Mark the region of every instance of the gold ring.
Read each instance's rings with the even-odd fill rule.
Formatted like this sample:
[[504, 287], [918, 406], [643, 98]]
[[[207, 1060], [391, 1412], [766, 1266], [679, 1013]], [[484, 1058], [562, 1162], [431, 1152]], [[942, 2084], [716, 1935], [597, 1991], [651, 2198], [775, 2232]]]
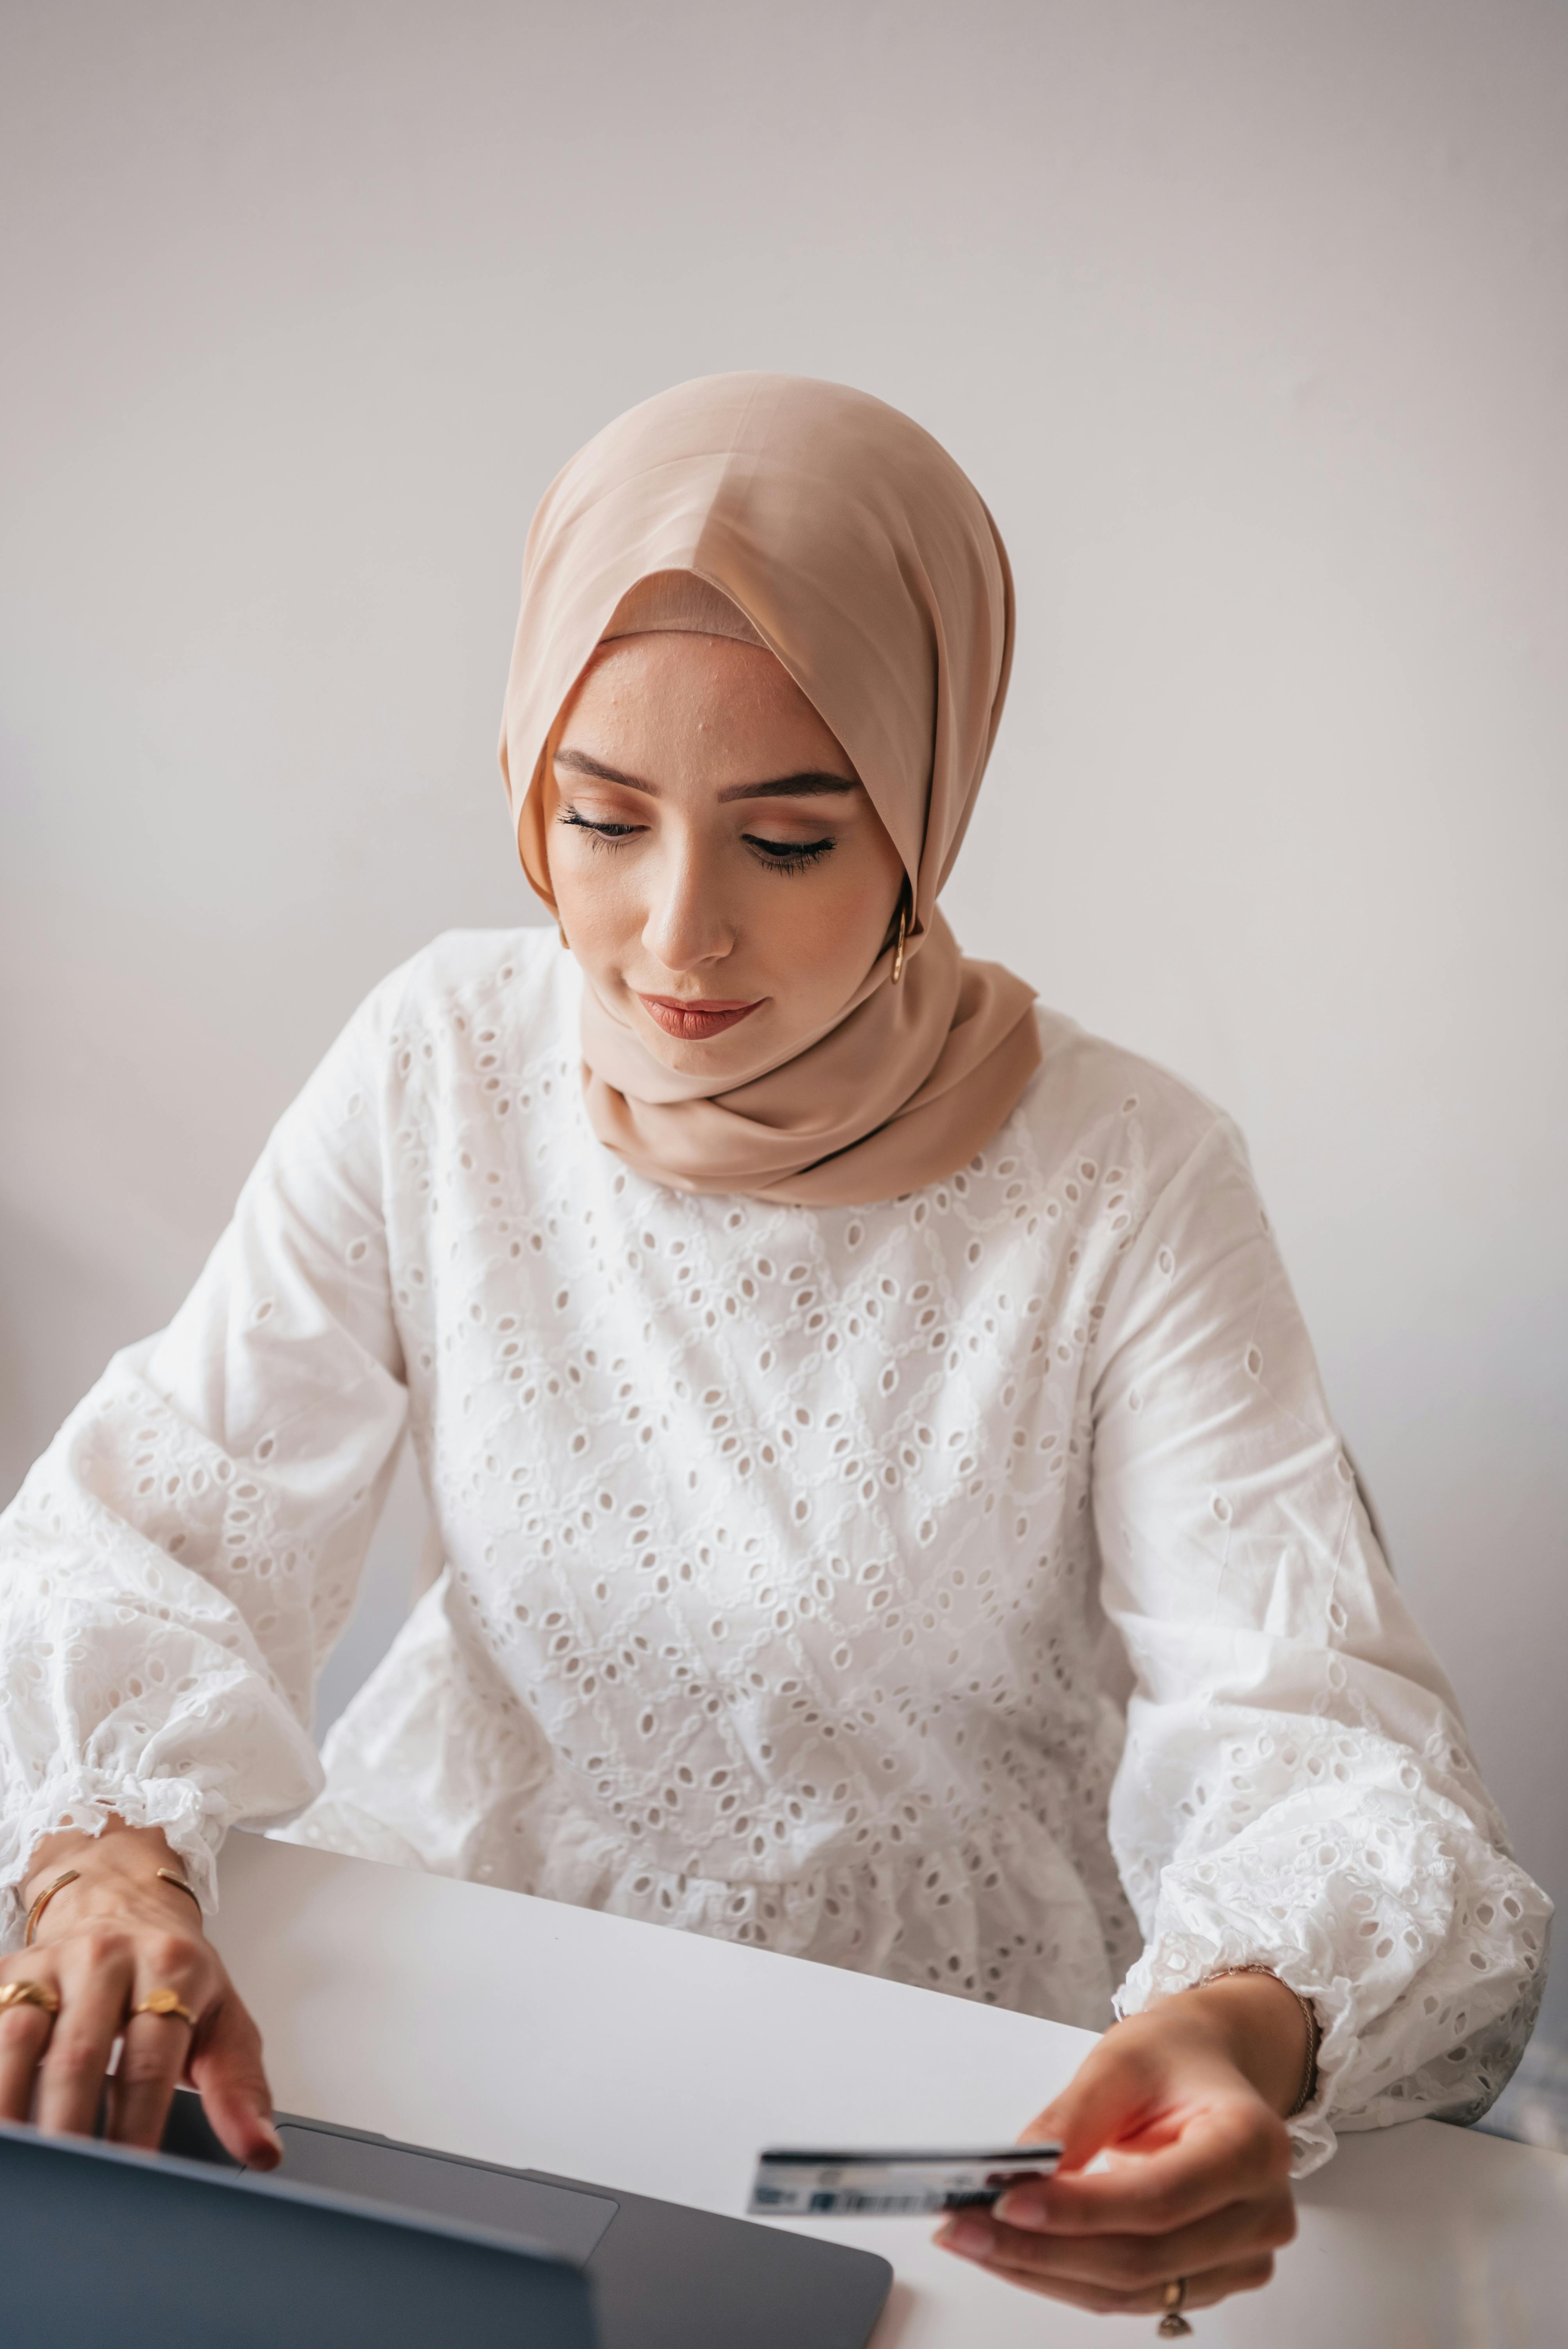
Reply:
[[1165, 2312], [1157, 2329], [1157, 2337], [1172, 2338], [1190, 2336], [1193, 2328], [1181, 2313], [1184, 2305], [1187, 2292], [1187, 2281], [1184, 2277], [1168, 2282], [1163, 2289], [1162, 2304]]
[[0, 1983], [0, 2011], [32, 2004], [54, 2017], [59, 2013], [61, 2002], [58, 1993], [46, 1984], [32, 1980], [17, 1980]]
[[164, 1986], [152, 1991], [146, 1998], [131, 2010], [133, 2015], [146, 2014], [180, 2019], [194, 2030], [199, 2017], [181, 2002], [174, 1991]]

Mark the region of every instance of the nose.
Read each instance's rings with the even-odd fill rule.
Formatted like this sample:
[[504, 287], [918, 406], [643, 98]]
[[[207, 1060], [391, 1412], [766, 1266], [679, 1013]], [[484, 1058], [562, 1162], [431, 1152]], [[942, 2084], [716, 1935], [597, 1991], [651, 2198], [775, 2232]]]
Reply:
[[662, 873], [645, 917], [642, 941], [647, 952], [672, 972], [698, 971], [722, 961], [733, 951], [736, 933], [722, 906], [717, 876], [696, 843], [686, 843], [673, 854]]

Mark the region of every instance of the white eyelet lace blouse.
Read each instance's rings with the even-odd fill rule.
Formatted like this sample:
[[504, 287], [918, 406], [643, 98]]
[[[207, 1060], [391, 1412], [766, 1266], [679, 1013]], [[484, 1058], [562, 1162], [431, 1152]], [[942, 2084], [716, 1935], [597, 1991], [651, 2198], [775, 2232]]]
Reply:
[[[199, 1285], [166, 1332], [118, 1356], [0, 1518], [0, 1879], [14, 1889], [40, 1833], [118, 1815], [162, 1827], [211, 1901], [212, 1857], [230, 1822], [288, 1821], [294, 1837], [846, 1965], [1094, 2027], [1166, 1992], [1226, 1964], [1262, 1961], [1315, 2001], [1325, 2025], [1317, 2103], [1294, 2125], [1300, 2168], [1325, 2158], [1339, 2127], [1484, 2108], [1518, 2059], [1540, 1995], [1549, 1904], [1511, 1857], [1447, 1687], [1380, 1558], [1234, 1128], [1171, 1077], [1042, 1012], [1044, 1067], [995, 1143], [953, 1180], [876, 1206], [820, 1210], [674, 1194], [631, 1173], [592, 1136], [579, 1098], [576, 967], [548, 933], [449, 936], [375, 991], [273, 1134]], [[314, 1676], [340, 1629], [406, 1422], [422, 1467], [446, 1568], [318, 1755], [308, 1733]]]

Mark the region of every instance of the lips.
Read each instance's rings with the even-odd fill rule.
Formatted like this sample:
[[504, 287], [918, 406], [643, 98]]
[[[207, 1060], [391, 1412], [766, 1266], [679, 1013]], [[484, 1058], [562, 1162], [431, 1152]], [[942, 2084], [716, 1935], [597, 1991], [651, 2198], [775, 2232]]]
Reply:
[[735, 1026], [758, 1008], [761, 999], [746, 1001], [714, 999], [681, 999], [639, 994], [638, 999], [649, 1015], [668, 1035], [682, 1040], [707, 1040]]

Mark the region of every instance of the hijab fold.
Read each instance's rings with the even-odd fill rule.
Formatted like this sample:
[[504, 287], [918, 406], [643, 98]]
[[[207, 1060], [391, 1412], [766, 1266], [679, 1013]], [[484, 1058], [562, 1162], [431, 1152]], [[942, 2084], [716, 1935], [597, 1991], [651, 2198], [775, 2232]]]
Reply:
[[553, 909], [541, 792], [545, 752], [573, 688], [601, 640], [648, 627], [705, 628], [763, 645], [781, 662], [843, 747], [904, 863], [912, 910], [901, 982], [886, 948], [830, 1026], [779, 1064], [720, 1093], [665, 1069], [586, 979], [582, 1026], [586, 1109], [600, 1141], [653, 1180], [692, 1192], [745, 1194], [823, 1207], [892, 1197], [956, 1172], [990, 1139], [1016, 1104], [1040, 1059], [1031, 988], [999, 966], [965, 958], [936, 905], [973, 810], [1006, 696], [1013, 641], [1013, 590], [1005, 549], [983, 502], [954, 461], [911, 419], [865, 394], [805, 378], [745, 373], [681, 385], [618, 418], [570, 461], [546, 492], [530, 531], [500, 752], [530, 884]]

